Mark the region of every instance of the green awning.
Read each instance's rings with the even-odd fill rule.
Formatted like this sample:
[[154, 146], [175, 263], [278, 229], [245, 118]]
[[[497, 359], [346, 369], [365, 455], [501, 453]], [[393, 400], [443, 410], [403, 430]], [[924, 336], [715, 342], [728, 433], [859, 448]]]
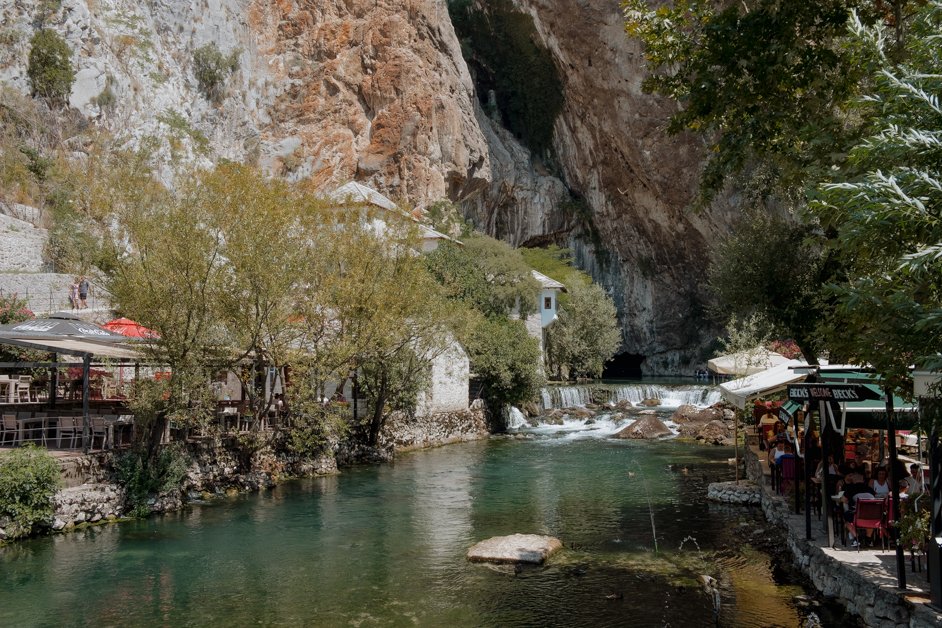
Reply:
[[[878, 430], [887, 428], [886, 402], [882, 400], [867, 400], [855, 402], [847, 402], [838, 404], [841, 414], [846, 413], [846, 427]], [[822, 371], [819, 376], [823, 381], [856, 383], [861, 384], [882, 396], [886, 393], [879, 382], [879, 377], [873, 373], [846, 370], [848, 371]], [[899, 397], [894, 395], [893, 402], [896, 429], [906, 430], [915, 428], [918, 417], [916, 406]]]
[[801, 405], [791, 400], [787, 400], [780, 406], [778, 415], [780, 420], [783, 421], [786, 425], [790, 424], [791, 420], [795, 418], [797, 411], [801, 410]]

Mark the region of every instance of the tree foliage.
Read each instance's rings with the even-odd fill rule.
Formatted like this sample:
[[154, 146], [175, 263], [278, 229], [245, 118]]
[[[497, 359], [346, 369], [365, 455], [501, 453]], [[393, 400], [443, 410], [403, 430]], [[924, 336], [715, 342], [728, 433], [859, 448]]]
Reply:
[[67, 100], [76, 75], [71, 62], [71, 51], [64, 39], [52, 30], [42, 29], [35, 33], [31, 40], [27, 71], [33, 94], [56, 104], [64, 104]]
[[557, 319], [547, 330], [546, 350], [549, 367], [560, 379], [564, 369], [570, 377], [601, 377], [605, 362], [614, 355], [621, 343], [621, 333], [618, 325], [615, 304], [598, 284], [577, 281], [575, 275], [571, 275], [571, 279], [568, 283], [568, 298], [564, 306], [560, 308]]
[[507, 316], [516, 312], [524, 317], [535, 310], [539, 286], [519, 251], [500, 241], [485, 235], [476, 233], [465, 239], [462, 246], [450, 243], [444, 243], [426, 257], [426, 262], [433, 277], [442, 285], [448, 297], [461, 302], [487, 316]]
[[506, 405], [520, 404], [535, 398], [545, 381], [539, 366], [541, 358], [538, 342], [529, 336], [522, 321], [498, 317], [480, 317], [467, 339], [466, 345], [474, 373], [483, 381], [485, 389], [483, 394], [492, 408], [499, 409]]
[[858, 66], [842, 45], [850, 10], [857, 3], [852, 0], [829, 0], [814, 2], [792, 2], [777, 0], [719, 3], [696, 0], [679, 0], [668, 5], [652, 6], [648, 0], [623, 0], [627, 33], [642, 40], [650, 74], [643, 87], [678, 101], [681, 109], [671, 117], [669, 132], [691, 130], [700, 133], [710, 146], [710, 156], [702, 174], [701, 191], [707, 200], [722, 187], [727, 177], [758, 161], [770, 164], [777, 172], [772, 181], [779, 191], [807, 179], [810, 169], [822, 169], [841, 162], [845, 148], [853, 135], [853, 129], [840, 108], [853, 93], [865, 68]]
[[806, 360], [816, 364], [818, 354], [823, 347], [818, 332], [818, 325], [829, 304], [823, 294], [823, 280], [832, 270], [819, 232], [793, 217], [776, 214], [763, 209], [755, 208], [743, 214], [730, 235], [720, 240], [713, 252], [709, 272], [709, 285], [715, 299], [713, 316], [724, 321], [727, 317], [748, 318], [757, 313], [769, 326], [765, 333], [794, 338]]
[[37, 525], [50, 523], [54, 512], [52, 500], [60, 484], [60, 470], [57, 461], [47, 452], [32, 445], [28, 445], [8, 451], [0, 458], [0, 525], [11, 539], [29, 535]]
[[218, 104], [223, 99], [226, 81], [230, 75], [238, 69], [239, 58], [241, 51], [237, 49], [232, 51], [227, 55], [222, 53], [213, 41], [195, 50], [193, 56], [193, 72], [200, 90], [207, 99]]
[[832, 285], [838, 304], [830, 323], [833, 342], [851, 361], [872, 365], [892, 383], [905, 389], [911, 363], [935, 369], [942, 366], [938, 356], [942, 350], [942, 130], [942, 108], [938, 102], [942, 87], [942, 60], [938, 38], [942, 22], [942, 3], [930, 2], [915, 15], [905, 47], [904, 62], [895, 62], [895, 40], [882, 25], [867, 27], [858, 20], [854, 24], [855, 36], [873, 51], [881, 66], [872, 80], [873, 88], [861, 102], [861, 116], [868, 120], [868, 135], [851, 151], [848, 166], [821, 187], [822, 196], [811, 206], [812, 215], [836, 235], [830, 243], [847, 268], [847, 281]]

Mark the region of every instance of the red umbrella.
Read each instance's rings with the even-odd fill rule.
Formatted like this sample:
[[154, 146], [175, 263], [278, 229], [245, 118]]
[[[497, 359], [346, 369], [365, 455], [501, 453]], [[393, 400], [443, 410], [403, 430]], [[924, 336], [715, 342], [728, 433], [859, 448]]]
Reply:
[[123, 317], [108, 322], [103, 325], [104, 328], [115, 333], [128, 337], [151, 339], [158, 339], [160, 335], [153, 331], [132, 320]]

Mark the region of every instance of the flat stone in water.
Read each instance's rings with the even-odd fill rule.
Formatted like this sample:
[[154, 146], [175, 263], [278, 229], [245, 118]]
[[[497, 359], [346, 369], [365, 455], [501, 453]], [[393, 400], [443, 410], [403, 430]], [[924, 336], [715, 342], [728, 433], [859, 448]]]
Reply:
[[561, 541], [555, 537], [530, 534], [514, 534], [507, 536], [493, 537], [475, 544], [468, 550], [467, 559], [473, 562], [511, 563], [526, 563], [539, 564], [562, 547]]

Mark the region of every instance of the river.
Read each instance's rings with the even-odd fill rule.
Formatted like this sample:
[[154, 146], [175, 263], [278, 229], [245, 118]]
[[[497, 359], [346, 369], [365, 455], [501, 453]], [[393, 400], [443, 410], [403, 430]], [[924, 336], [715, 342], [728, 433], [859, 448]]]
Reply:
[[[714, 603], [699, 581], [701, 574], [717, 578], [720, 595], [719, 624], [733, 626], [801, 626], [811, 610], [828, 625], [844, 619], [831, 608], [810, 600], [794, 574], [762, 550], [775, 536], [756, 509], [711, 504], [704, 499], [708, 482], [731, 479], [730, 450], [666, 441], [656, 443], [611, 440], [588, 429], [577, 439], [571, 426], [557, 431], [544, 426], [518, 435], [400, 455], [393, 464], [353, 468], [338, 476], [287, 482], [269, 491], [198, 504], [181, 513], [31, 540], [0, 549], [0, 626], [119, 625], [150, 626], [269, 625], [376, 626], [714, 626]], [[550, 534], [561, 538], [566, 548], [543, 566], [516, 568], [467, 563], [464, 552], [480, 539], [517, 532]]]

